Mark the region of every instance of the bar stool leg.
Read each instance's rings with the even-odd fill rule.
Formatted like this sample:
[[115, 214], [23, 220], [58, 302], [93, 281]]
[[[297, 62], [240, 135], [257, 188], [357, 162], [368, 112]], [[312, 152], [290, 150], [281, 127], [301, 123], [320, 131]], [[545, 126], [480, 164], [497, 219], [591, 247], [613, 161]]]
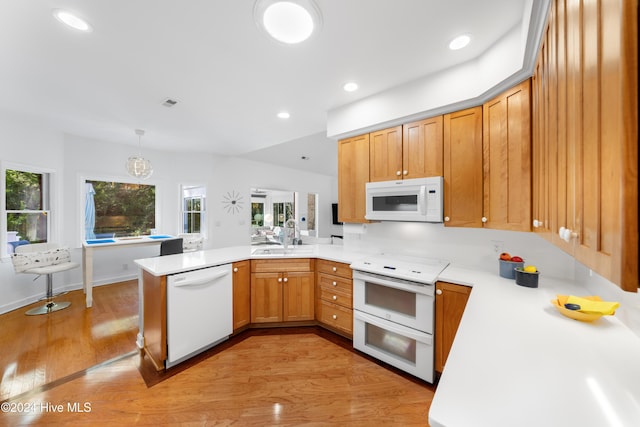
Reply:
[[58, 311], [67, 308], [72, 304], [69, 302], [63, 302], [55, 303], [53, 300], [54, 297], [53, 292], [53, 273], [46, 274], [47, 284], [46, 298], [47, 302], [44, 306], [37, 307], [29, 310], [24, 313], [27, 315], [36, 315], [47, 314], [51, 312]]

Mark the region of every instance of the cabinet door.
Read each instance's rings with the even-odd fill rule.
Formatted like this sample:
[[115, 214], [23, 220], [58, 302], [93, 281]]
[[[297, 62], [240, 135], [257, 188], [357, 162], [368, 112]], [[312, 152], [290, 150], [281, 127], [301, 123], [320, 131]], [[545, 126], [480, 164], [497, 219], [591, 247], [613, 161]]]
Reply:
[[250, 323], [251, 321], [251, 309], [250, 298], [251, 294], [250, 283], [250, 263], [248, 260], [234, 263], [233, 264], [233, 327], [234, 331]]
[[281, 273], [251, 273], [251, 323], [257, 323], [282, 322], [282, 311], [283, 293], [282, 289], [283, 283]]
[[484, 181], [483, 188], [484, 194], [483, 209], [485, 218], [484, 227], [504, 230], [531, 231], [531, 134], [530, 81], [526, 80], [483, 105], [483, 147]]
[[403, 172], [407, 172], [402, 176], [407, 179], [436, 176], [443, 176], [443, 115], [434, 117], [403, 125]]
[[435, 332], [434, 336], [435, 346], [435, 371], [442, 372], [447, 358], [449, 354], [471, 291], [470, 287], [442, 282], [436, 282], [435, 312]]
[[347, 223], [363, 223], [368, 222], [364, 217], [366, 213], [366, 190], [365, 185], [369, 180], [369, 134], [338, 141], [338, 187], [339, 221]]
[[402, 126], [396, 127], [370, 133], [369, 138], [370, 161], [369, 180], [371, 182], [395, 180], [403, 179], [403, 137]]
[[444, 115], [444, 204], [445, 226], [472, 227], [482, 227], [483, 205], [483, 184], [482, 107], [476, 107]]
[[291, 321], [314, 320], [314, 273], [310, 272], [306, 273], [283, 273], [283, 321]]

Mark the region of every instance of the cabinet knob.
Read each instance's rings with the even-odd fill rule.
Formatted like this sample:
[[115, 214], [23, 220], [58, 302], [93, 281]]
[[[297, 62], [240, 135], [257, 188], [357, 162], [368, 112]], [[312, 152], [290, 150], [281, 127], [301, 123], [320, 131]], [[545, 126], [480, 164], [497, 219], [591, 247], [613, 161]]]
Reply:
[[332, 298], [333, 300], [337, 300], [337, 296], [335, 295], [333, 295]]
[[332, 316], [333, 320], [336, 320], [337, 319], [337, 315], [335, 314], [333, 315]]
[[337, 286], [337, 282], [335, 281], [333, 281], [332, 284], [333, 286]]
[[401, 176], [401, 171], [397, 170], [399, 171], [396, 171], [396, 175], [399, 176]]
[[437, 295], [442, 295], [442, 291], [441, 289], [437, 289], [436, 292]]
[[332, 271], [335, 272], [337, 271], [337, 267], [332, 267]]
[[236, 273], [238, 272], [238, 268], [236, 266], [234, 269], [233, 267], [233, 272]]
[[449, 222], [450, 220], [451, 219], [447, 216], [443, 218], [445, 219], [444, 220], [445, 222]]
[[278, 282], [282, 282], [282, 278], [278, 278]]
[[288, 278], [286, 276], [283, 280], [285, 283], [288, 282]]
[[489, 220], [485, 217], [482, 217], [481, 220], [484, 224], [485, 223]]
[[406, 170], [405, 170], [403, 171], [403, 175], [406, 175], [404, 176], [408, 175], [408, 171]]
[[541, 222], [536, 219], [534, 219], [533, 222], [533, 227], [536, 228], [540, 227], [542, 224], [542, 222]]

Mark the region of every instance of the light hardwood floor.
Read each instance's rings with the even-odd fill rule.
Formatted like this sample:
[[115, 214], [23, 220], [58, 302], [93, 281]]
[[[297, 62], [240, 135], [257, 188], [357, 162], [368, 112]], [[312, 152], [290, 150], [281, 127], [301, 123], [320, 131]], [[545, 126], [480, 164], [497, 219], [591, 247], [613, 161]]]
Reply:
[[[217, 425], [252, 426], [278, 425], [285, 426], [313, 425], [368, 426], [428, 426], [427, 415], [435, 387], [377, 363], [352, 349], [349, 341], [317, 327], [299, 328], [249, 330], [193, 359], [163, 373], [156, 373], [139, 353], [130, 351], [135, 345], [135, 338], [120, 338], [129, 342], [120, 344], [122, 356], [89, 368], [83, 367], [65, 376], [34, 386], [32, 390], [2, 401], [3, 407], [22, 412], [0, 412], [0, 425], [155, 425]], [[51, 361], [66, 360], [73, 364], [74, 357], [52, 357]], [[104, 288], [120, 291], [116, 286], [111, 285]], [[77, 349], [71, 354], [83, 354], [83, 349]], [[133, 337], [137, 331], [137, 321], [134, 321]], [[96, 295], [94, 305], [101, 298]], [[85, 333], [75, 329], [74, 334]]]

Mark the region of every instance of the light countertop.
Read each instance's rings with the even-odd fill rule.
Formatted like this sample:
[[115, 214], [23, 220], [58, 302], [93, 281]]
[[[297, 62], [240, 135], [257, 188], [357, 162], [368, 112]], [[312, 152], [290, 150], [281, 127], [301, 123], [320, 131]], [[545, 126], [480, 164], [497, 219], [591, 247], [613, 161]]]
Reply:
[[[585, 295], [585, 288], [563, 280], [555, 280], [541, 274], [538, 289], [516, 286], [515, 281], [499, 277], [497, 261], [495, 274], [467, 269], [451, 264], [440, 276], [439, 280], [472, 286], [472, 291], [429, 412], [429, 422], [432, 427], [568, 426], [595, 427], [608, 426], [623, 427], [640, 425], [640, 339], [614, 316], [605, 316], [592, 323], [579, 322], [562, 316], [549, 302], [559, 294]], [[254, 256], [249, 246], [232, 247], [137, 260], [139, 266], [154, 275], [165, 275], [254, 258], [280, 258], [276, 256]], [[291, 254], [284, 257], [309, 257], [349, 263], [365, 255], [344, 250], [342, 246], [316, 245], [297, 255]]]

